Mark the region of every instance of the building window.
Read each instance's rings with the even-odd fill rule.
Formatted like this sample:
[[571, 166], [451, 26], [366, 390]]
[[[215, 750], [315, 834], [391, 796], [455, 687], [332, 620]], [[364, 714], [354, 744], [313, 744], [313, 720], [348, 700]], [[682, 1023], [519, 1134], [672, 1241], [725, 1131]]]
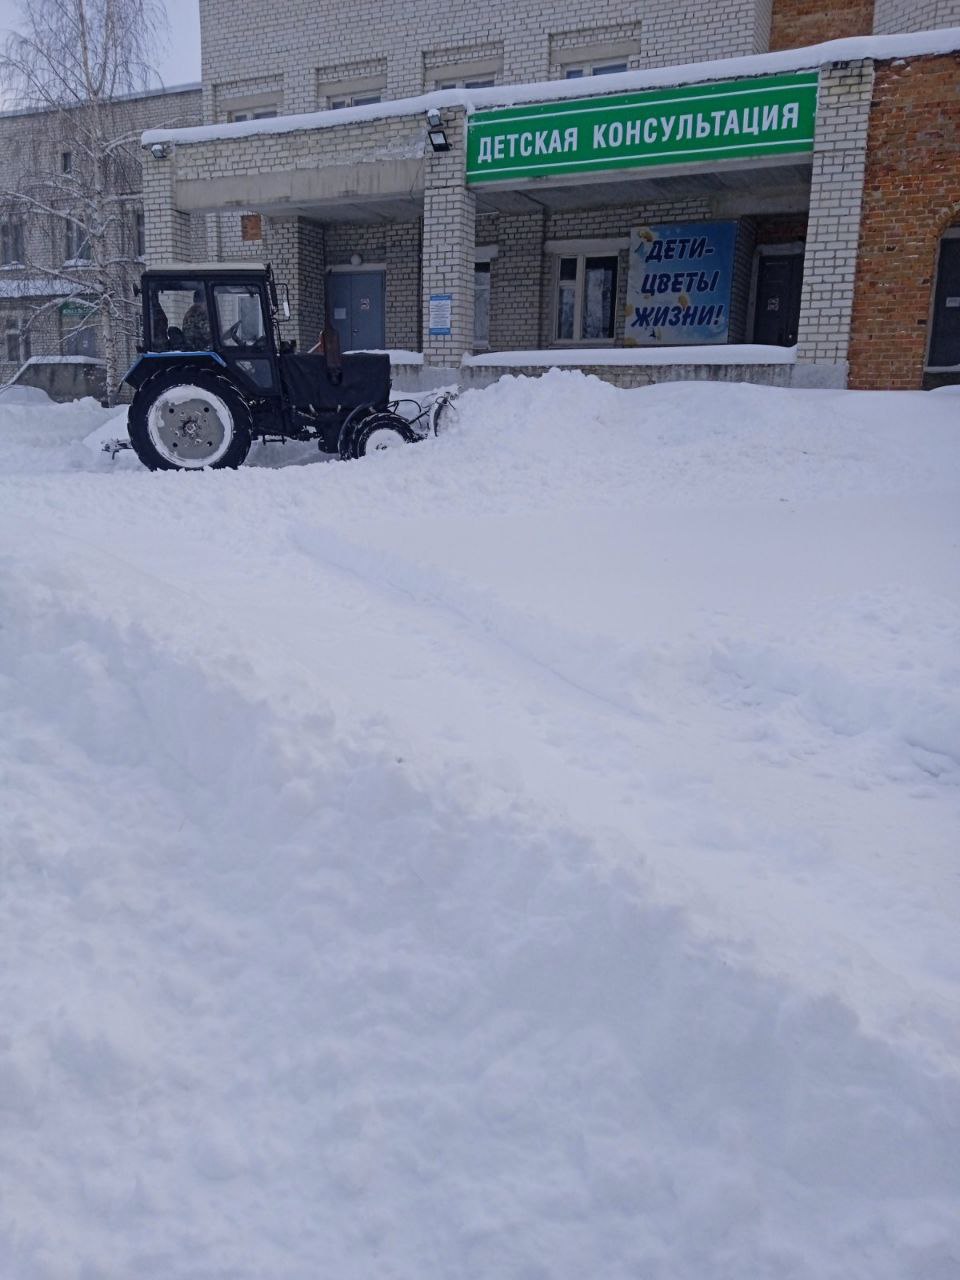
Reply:
[[381, 57], [353, 63], [340, 62], [316, 68], [316, 107], [321, 110], [340, 109], [375, 104], [383, 101], [387, 91], [387, 60]]
[[135, 210], [134, 219], [134, 240], [135, 254], [138, 259], [143, 259], [145, 256], [145, 218], [143, 209]]
[[255, 108], [246, 108], [227, 112], [227, 122], [238, 122], [278, 117], [278, 111], [275, 105]]
[[14, 219], [0, 223], [0, 260], [4, 266], [17, 265], [23, 263], [23, 226], [19, 220]]
[[72, 152], [68, 150], [61, 151], [61, 173], [68, 174], [72, 173]]
[[436, 82], [436, 89], [447, 89], [462, 88], [471, 89], [492, 87], [496, 84], [496, 80], [494, 76], [490, 76], [473, 79], [469, 78], [461, 78]]
[[335, 78], [328, 74], [333, 68], [328, 68], [322, 73], [318, 73], [317, 98], [319, 108], [332, 110], [376, 104], [383, 101], [387, 83], [385, 62], [380, 61], [354, 66], [355, 74], [344, 74]]
[[470, 89], [492, 87], [501, 81], [503, 68], [503, 46], [499, 42], [456, 48], [425, 50], [423, 56], [423, 84], [426, 91], [463, 88]]
[[99, 332], [95, 323], [84, 324], [82, 320], [72, 318], [61, 318], [62, 335], [61, 342], [64, 355], [83, 356], [95, 358], [100, 355]]
[[327, 109], [337, 109], [375, 104], [381, 102], [382, 98], [380, 91], [374, 90], [372, 91], [359, 91], [355, 93], [330, 96], [327, 100]]
[[582, 256], [560, 256], [557, 271], [556, 338], [557, 342], [610, 341], [615, 337], [615, 328], [618, 264], [618, 256]]
[[9, 320], [6, 329], [6, 355], [8, 362], [20, 365], [26, 362], [31, 356], [29, 331], [22, 320]]
[[642, 60], [640, 24], [635, 22], [626, 27], [583, 28], [577, 31], [555, 32], [550, 37], [550, 65], [551, 75], [558, 78], [572, 79], [621, 73], [639, 66]]
[[65, 224], [65, 263], [75, 263], [80, 264], [90, 262], [92, 255], [90, 241], [84, 228], [76, 223], [68, 220]]
[[564, 67], [564, 79], [575, 79], [590, 76], [613, 74], [628, 71], [628, 64], [626, 60], [595, 61], [594, 62], [586, 61]]
[[491, 275], [491, 262], [476, 262], [474, 270], [474, 346], [480, 348], [489, 348], [490, 328]]

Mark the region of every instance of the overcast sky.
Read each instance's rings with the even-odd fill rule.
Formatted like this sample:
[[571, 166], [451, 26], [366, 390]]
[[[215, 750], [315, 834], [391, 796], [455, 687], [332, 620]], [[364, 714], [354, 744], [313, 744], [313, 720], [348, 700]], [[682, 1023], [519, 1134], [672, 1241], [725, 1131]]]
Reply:
[[[170, 86], [200, 81], [200, 45], [198, 0], [165, 0], [169, 21], [169, 31], [165, 47], [157, 50], [155, 59], [161, 80], [166, 85]], [[0, 27], [4, 32], [17, 27], [19, 12], [18, 0], [0, 0]]]

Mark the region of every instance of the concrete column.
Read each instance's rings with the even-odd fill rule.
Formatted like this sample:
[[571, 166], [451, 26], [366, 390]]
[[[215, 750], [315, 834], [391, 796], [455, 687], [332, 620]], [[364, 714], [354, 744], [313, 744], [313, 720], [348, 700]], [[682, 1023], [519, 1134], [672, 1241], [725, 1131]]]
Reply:
[[[426, 363], [437, 366], [458, 367], [463, 355], [472, 352], [474, 339], [474, 274], [476, 199], [465, 183], [466, 130], [464, 109], [458, 108], [443, 112], [443, 125], [451, 145], [450, 152], [433, 152], [427, 141], [422, 256], [423, 349]], [[431, 334], [431, 297], [437, 300], [449, 296], [449, 334]], [[443, 304], [437, 301], [434, 308], [434, 320]]]
[[821, 69], [798, 343], [798, 362], [793, 383], [803, 386], [847, 386], [848, 356], [866, 160], [867, 137], [874, 76], [873, 60], [833, 64]]
[[143, 152], [143, 196], [146, 263], [150, 265], [165, 262], [185, 262], [191, 259], [191, 231], [190, 216], [176, 207], [176, 150], [168, 144], [166, 158], [157, 158], [147, 148]]

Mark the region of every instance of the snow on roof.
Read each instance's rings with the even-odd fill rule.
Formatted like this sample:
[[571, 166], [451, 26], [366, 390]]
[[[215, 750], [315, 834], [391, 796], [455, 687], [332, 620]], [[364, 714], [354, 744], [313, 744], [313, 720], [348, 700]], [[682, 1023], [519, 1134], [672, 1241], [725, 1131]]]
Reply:
[[796, 362], [797, 349], [753, 344], [725, 344], [721, 345], [676, 346], [652, 348], [591, 348], [531, 350], [486, 353], [463, 357], [461, 365], [469, 367], [526, 367], [676, 365], [729, 365], [790, 364]]
[[[189, 82], [170, 86], [164, 85], [154, 86], [128, 93], [120, 94], [106, 100], [108, 105], [124, 102], [138, 101], [190, 92], [202, 92], [202, 82]], [[37, 115], [44, 115], [57, 110], [55, 106], [35, 105], [7, 109], [0, 111], [0, 119]], [[78, 107], [83, 106], [83, 101], [73, 104]]]
[[451, 89], [368, 105], [238, 122], [179, 128], [153, 128], [142, 133], [142, 146], [163, 142], [186, 144], [310, 130], [396, 117], [422, 115], [430, 108], [465, 106], [469, 112], [517, 104], [597, 96], [603, 93], [639, 91], [683, 84], [733, 79], [814, 69], [829, 63], [866, 59], [889, 60], [960, 51], [960, 26], [937, 30], [884, 36], [852, 37], [790, 50], [604, 75], [602, 88], [595, 77], [500, 86], [483, 89]]
[[56, 277], [17, 277], [0, 275], [0, 299], [7, 299], [66, 296], [81, 292], [76, 284], [68, 280]]
[[29, 366], [42, 366], [54, 364], [60, 365], [67, 364], [75, 364], [105, 366], [106, 362], [103, 358], [81, 355], [45, 355], [41, 356], [33, 356], [26, 360], [17, 375]]

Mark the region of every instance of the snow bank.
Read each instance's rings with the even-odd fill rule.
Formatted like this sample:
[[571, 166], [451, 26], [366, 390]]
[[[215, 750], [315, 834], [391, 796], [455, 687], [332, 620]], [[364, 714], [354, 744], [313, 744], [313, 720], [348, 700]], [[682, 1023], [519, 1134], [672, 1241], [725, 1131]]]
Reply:
[[0, 1273], [12, 1280], [311, 1278], [422, 1276], [799, 1280], [948, 1280], [960, 1255], [960, 1062], [956, 842], [960, 749], [960, 591], [955, 550], [960, 473], [952, 398], [673, 384], [628, 393], [570, 371], [465, 393], [458, 425], [436, 440], [351, 463], [182, 475], [106, 469], [76, 442], [96, 424], [87, 407], [0, 408], [0, 843]]
[[462, 365], [470, 367], [528, 367], [671, 365], [679, 364], [722, 365], [787, 364], [796, 362], [796, 346], [788, 348], [754, 344], [702, 345], [694, 346], [556, 349], [489, 352], [462, 358]]
[[102, 425], [111, 415], [92, 397], [69, 403], [56, 403], [40, 388], [8, 384], [0, 393], [0, 469], [6, 476], [72, 469], [87, 469], [98, 466], [82, 443], [83, 438]]
[[424, 362], [423, 353], [404, 349], [369, 349], [369, 353], [376, 354], [387, 354], [392, 364], [421, 366]]

